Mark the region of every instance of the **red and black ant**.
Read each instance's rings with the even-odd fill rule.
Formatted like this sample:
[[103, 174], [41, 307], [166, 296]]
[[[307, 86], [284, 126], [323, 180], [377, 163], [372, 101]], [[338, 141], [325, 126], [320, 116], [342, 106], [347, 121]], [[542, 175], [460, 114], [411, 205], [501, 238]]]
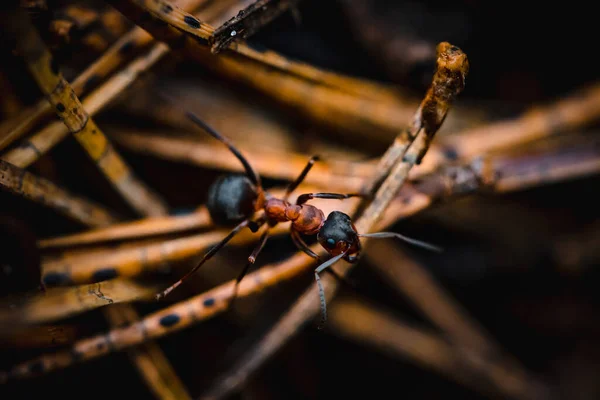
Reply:
[[260, 237], [258, 245], [248, 258], [248, 262], [237, 278], [231, 301], [235, 299], [239, 285], [267, 241], [270, 229], [279, 223], [291, 221], [291, 237], [296, 246], [310, 256], [320, 261], [319, 256], [311, 250], [299, 234], [316, 235], [319, 243], [333, 257], [315, 269], [315, 279], [319, 290], [323, 319], [326, 315], [324, 291], [319, 277], [320, 273], [342, 258], [351, 264], [358, 261], [361, 248], [360, 237], [377, 238], [398, 238], [412, 244], [436, 251], [441, 251], [438, 247], [392, 232], [384, 232], [365, 234], [359, 234], [349, 216], [343, 212], [333, 211], [325, 218], [323, 211], [307, 202], [312, 199], [344, 199], [364, 196], [360, 194], [309, 193], [298, 196], [295, 205], [289, 202], [288, 197], [301, 183], [319, 157], [313, 155], [296, 179], [288, 186], [283, 198], [273, 197], [263, 189], [260, 177], [247, 160], [228, 139], [217, 132], [193, 113], [185, 111], [186, 116], [193, 122], [216, 139], [224, 143], [243, 165], [246, 174], [230, 174], [219, 177], [210, 187], [208, 193], [207, 208], [214, 223], [220, 226], [234, 226], [228, 235], [219, 243], [206, 252], [197, 265], [175, 283], [156, 295], [157, 300], [163, 298], [182, 283], [222, 248], [246, 226], [255, 234], [266, 222], [267, 227]]

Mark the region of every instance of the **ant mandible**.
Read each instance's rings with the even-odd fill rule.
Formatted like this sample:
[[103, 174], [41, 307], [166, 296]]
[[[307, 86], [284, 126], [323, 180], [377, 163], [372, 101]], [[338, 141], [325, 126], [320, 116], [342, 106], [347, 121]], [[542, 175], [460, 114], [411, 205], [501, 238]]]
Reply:
[[266, 223], [267, 227], [260, 237], [258, 244], [249, 257], [245, 266], [236, 279], [231, 301], [237, 296], [238, 286], [265, 245], [269, 235], [269, 230], [279, 223], [291, 221], [291, 238], [299, 249], [320, 262], [319, 256], [310, 249], [299, 234], [312, 235], [317, 234], [317, 240], [332, 257], [314, 270], [315, 278], [319, 291], [323, 321], [326, 317], [326, 308], [324, 290], [318, 274], [342, 258], [351, 264], [358, 261], [361, 248], [360, 237], [377, 238], [397, 238], [412, 244], [436, 251], [441, 251], [436, 246], [392, 232], [382, 232], [366, 234], [359, 234], [349, 216], [343, 212], [333, 211], [325, 218], [323, 211], [307, 202], [312, 199], [344, 199], [363, 196], [362, 194], [308, 193], [298, 196], [295, 205], [289, 202], [288, 197], [302, 182], [319, 157], [313, 155], [296, 179], [287, 188], [283, 198], [275, 198], [263, 189], [259, 175], [236, 147], [225, 137], [220, 134], [190, 111], [185, 111], [186, 116], [195, 124], [228, 147], [243, 166], [246, 174], [230, 174], [219, 177], [209, 188], [207, 206], [211, 218], [214, 223], [221, 226], [234, 226], [227, 236], [203, 255], [198, 264], [181, 278], [156, 296], [157, 300], [162, 299], [181, 284], [230, 241], [234, 236], [247, 226], [254, 234]]

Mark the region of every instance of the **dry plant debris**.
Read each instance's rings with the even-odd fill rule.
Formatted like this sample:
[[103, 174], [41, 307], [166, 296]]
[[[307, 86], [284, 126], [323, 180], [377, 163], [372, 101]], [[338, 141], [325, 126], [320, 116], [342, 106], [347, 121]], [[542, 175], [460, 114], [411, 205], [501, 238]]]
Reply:
[[[595, 378], [600, 360], [594, 268], [598, 262], [598, 201], [600, 92], [597, 79], [582, 62], [568, 64], [559, 56], [551, 64], [522, 54], [549, 54], [549, 38], [535, 49], [516, 39], [500, 46], [482, 33], [493, 29], [497, 11], [484, 4], [453, 4], [458, 16], [433, 5], [333, 2], [272, 0], [46, 1], [3, 2], [0, 51], [7, 61], [0, 67], [0, 239], [6, 248], [0, 254], [2, 293], [0, 300], [0, 398], [70, 395], [108, 398], [131, 388], [138, 398], [179, 399], [225, 399], [237, 394], [257, 398], [377, 396], [391, 390], [401, 397], [434, 398], [594, 399], [600, 391]], [[214, 220], [215, 203], [205, 199], [218, 174], [245, 174], [255, 187], [254, 222], [245, 222], [227, 246], [215, 252], [230, 229]], [[414, 237], [443, 247], [442, 254], [427, 254], [392, 238]], [[217, 140], [222, 134], [248, 159], [249, 168]], [[184, 112], [193, 112], [198, 124], [216, 127], [212, 137], [196, 130]], [[154, 298], [174, 282], [183, 284], [159, 303]], [[197, 273], [178, 281], [204, 257], [215, 253]], [[341, 214], [355, 222], [329, 229]], [[328, 247], [328, 239], [343, 231], [344, 237]]]

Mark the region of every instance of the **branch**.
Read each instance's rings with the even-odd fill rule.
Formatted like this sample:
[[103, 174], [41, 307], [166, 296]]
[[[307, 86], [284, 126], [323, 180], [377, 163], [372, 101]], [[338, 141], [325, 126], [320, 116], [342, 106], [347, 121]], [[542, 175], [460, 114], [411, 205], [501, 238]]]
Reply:
[[109, 211], [100, 205], [84, 198], [75, 196], [60, 187], [45, 179], [37, 176], [13, 165], [7, 162], [0, 160], [0, 188], [51, 208], [59, 213], [68, 217], [88, 227], [101, 227], [110, 225], [116, 222], [118, 218]]
[[108, 281], [65, 288], [50, 288], [44, 291], [18, 299], [7, 299], [2, 301], [3, 306], [0, 310], [0, 324], [2, 332], [9, 331], [19, 327], [67, 318], [86, 311], [113, 304], [143, 299], [151, 300], [161, 285], [144, 285], [125, 279], [114, 279]]
[[343, 299], [332, 306], [331, 318], [327, 330], [337, 336], [357, 342], [360, 346], [367, 345], [386, 355], [393, 355], [411, 361], [420, 366], [434, 370], [486, 396], [504, 398], [529, 399], [536, 389], [533, 384], [516, 376], [513, 371], [492, 358], [487, 358], [478, 353], [475, 349], [454, 347], [439, 335], [422, 328], [414, 327], [400, 320], [389, 313], [374, 306], [365, 304], [365, 300]]

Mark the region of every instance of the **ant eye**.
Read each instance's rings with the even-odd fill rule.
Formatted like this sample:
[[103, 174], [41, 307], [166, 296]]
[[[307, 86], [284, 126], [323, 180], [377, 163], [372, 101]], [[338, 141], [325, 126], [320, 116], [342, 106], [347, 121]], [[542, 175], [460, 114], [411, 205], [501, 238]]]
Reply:
[[336, 244], [336, 241], [332, 238], [328, 238], [326, 242], [328, 247], [330, 248], [334, 248]]

